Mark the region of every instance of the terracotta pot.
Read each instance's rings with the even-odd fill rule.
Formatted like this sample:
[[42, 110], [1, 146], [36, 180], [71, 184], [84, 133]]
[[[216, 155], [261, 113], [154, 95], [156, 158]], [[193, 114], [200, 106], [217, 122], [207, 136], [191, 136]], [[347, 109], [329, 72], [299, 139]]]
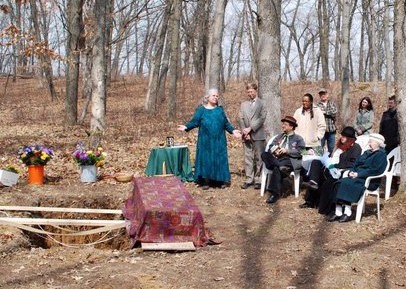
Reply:
[[28, 166], [28, 183], [31, 185], [43, 185], [44, 181], [44, 166], [42, 165], [32, 165]]

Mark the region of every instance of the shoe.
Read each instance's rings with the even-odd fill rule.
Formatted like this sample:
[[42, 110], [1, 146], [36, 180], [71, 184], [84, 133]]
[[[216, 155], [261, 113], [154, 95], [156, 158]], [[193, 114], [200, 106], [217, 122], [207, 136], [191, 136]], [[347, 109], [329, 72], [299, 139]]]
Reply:
[[330, 222], [338, 221], [342, 216], [338, 216], [334, 214], [332, 214], [327, 217], [327, 221]]
[[312, 203], [306, 202], [304, 203], [300, 205], [299, 204], [299, 208], [314, 208], [315, 207]]
[[349, 216], [345, 214], [343, 214], [339, 219], [338, 221], [341, 223], [350, 221], [351, 220], [351, 216]]
[[271, 204], [272, 204], [276, 203], [279, 197], [275, 195], [271, 195], [266, 201], [266, 203]]
[[202, 188], [202, 190], [208, 190], [210, 188], [209, 185], [204, 185], [200, 188]]
[[222, 184], [220, 187], [222, 189], [224, 189], [228, 186], [226, 184]]
[[310, 182], [302, 182], [302, 185], [307, 188], [314, 190], [318, 190], [319, 187], [318, 186], [317, 182], [316, 182], [312, 180], [308, 181]]
[[261, 189], [261, 184], [260, 183], [256, 183], [254, 186], [254, 189], [259, 190], [257, 189]]
[[246, 189], [250, 186], [252, 185], [248, 183], [244, 183], [241, 185], [241, 189]]

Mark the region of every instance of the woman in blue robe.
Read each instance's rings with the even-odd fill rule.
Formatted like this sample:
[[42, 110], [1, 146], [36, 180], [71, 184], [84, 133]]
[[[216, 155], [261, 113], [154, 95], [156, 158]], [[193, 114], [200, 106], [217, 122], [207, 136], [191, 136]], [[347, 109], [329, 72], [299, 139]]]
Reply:
[[178, 126], [178, 130], [187, 132], [195, 128], [199, 128], [196, 148], [195, 167], [194, 176], [195, 180], [198, 184], [202, 185], [202, 189], [207, 190], [210, 185], [218, 185], [224, 188], [229, 184], [231, 177], [228, 162], [227, 145], [225, 131], [240, 139], [241, 135], [240, 131], [235, 129], [228, 120], [222, 107], [218, 105], [218, 91], [215, 89], [210, 89], [203, 100], [203, 104], [197, 108], [191, 120], [184, 125]]

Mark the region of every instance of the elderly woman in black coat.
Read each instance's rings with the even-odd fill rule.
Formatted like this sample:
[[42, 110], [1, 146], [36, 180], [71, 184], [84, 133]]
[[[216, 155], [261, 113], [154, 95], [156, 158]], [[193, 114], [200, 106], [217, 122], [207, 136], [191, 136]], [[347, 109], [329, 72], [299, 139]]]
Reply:
[[[345, 178], [339, 181], [339, 185], [337, 189], [336, 200], [336, 206], [335, 213], [328, 216], [327, 221], [333, 221], [346, 222], [350, 220], [352, 212], [351, 209], [351, 204], [358, 202], [365, 190], [365, 182], [367, 177], [378, 175], [384, 172], [387, 166], [387, 157], [384, 149], [385, 145], [385, 140], [383, 136], [379, 134], [374, 133], [370, 134], [368, 144], [370, 148], [361, 155], [354, 165], [354, 166], [348, 174], [348, 178]], [[378, 188], [380, 184], [380, 179], [371, 181], [369, 189], [374, 190]]]

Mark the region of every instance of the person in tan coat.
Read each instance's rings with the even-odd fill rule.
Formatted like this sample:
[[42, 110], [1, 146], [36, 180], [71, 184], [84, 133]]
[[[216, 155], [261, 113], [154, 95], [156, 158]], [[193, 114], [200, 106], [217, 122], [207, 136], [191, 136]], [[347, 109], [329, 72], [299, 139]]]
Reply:
[[313, 97], [310, 93], [306, 93], [302, 98], [302, 107], [298, 108], [295, 112], [293, 116], [297, 121], [298, 125], [296, 129], [296, 133], [303, 137], [305, 141], [305, 146], [306, 146], [304, 154], [315, 155], [323, 156], [323, 151], [320, 140], [324, 137], [326, 129], [326, 124], [323, 112], [319, 107], [313, 105]]

